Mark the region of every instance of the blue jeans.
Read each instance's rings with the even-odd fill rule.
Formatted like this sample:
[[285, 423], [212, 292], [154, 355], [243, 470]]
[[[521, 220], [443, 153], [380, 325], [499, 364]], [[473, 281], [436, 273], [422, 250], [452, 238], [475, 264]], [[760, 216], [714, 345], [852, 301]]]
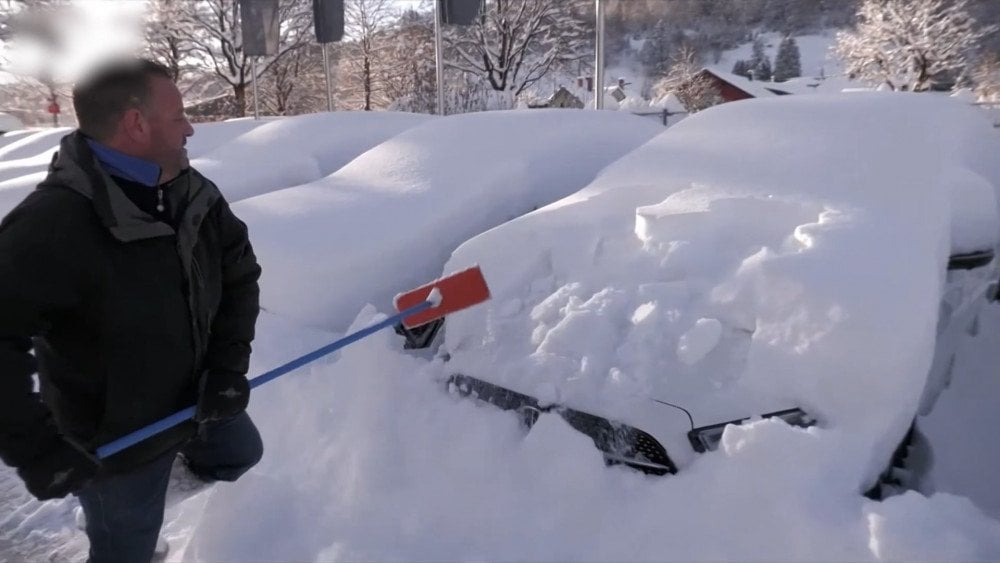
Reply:
[[194, 474], [208, 481], [234, 481], [256, 464], [262, 458], [263, 448], [259, 432], [247, 414], [243, 413], [229, 420], [207, 424], [197, 438], [153, 461], [129, 472], [115, 475], [99, 480], [76, 494], [86, 517], [86, 532], [90, 541], [89, 561], [93, 563], [114, 562], [148, 563], [152, 558], [163, 520], [167, 488], [172, 464], [178, 452], [183, 454]]

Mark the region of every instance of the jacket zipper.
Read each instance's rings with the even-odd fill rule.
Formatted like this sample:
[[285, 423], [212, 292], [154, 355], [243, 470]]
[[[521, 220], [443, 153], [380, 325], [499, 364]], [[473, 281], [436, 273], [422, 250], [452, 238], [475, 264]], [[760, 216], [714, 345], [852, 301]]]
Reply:
[[161, 213], [165, 210], [163, 199], [163, 189], [160, 185], [157, 188], [157, 201], [156, 210]]

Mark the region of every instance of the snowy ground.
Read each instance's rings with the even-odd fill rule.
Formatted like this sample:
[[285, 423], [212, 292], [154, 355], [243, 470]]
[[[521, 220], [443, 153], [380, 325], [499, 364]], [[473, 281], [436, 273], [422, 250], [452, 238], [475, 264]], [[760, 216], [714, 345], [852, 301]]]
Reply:
[[[492, 302], [454, 319], [445, 340], [455, 363], [401, 350], [401, 338], [386, 330], [255, 391], [250, 408], [268, 448], [263, 462], [238, 483], [216, 486], [169, 511], [164, 529], [176, 561], [485, 560], [995, 560], [1000, 558], [1000, 498], [989, 478], [1000, 470], [1000, 452], [993, 439], [1000, 388], [995, 372], [1000, 304], [987, 307], [978, 337], [967, 339], [960, 351], [953, 386], [922, 425], [934, 444], [937, 462], [927, 488], [873, 503], [858, 488], [874, 462], [877, 435], [862, 422], [893, 430], [913, 397], [887, 402], [888, 393], [918, 380], [929, 365], [941, 260], [960, 241], [996, 240], [996, 158], [982, 155], [1000, 136], [966, 111], [907, 99], [895, 109], [882, 98], [816, 99], [732, 104], [687, 120], [662, 134], [646, 120], [614, 112], [526, 112], [434, 119], [399, 131], [327, 176], [293, 188], [294, 178], [278, 178], [272, 192], [236, 203], [261, 254], [265, 303], [250, 371], [259, 374], [390, 312], [387, 292], [408, 289], [415, 268], [436, 275], [479, 259], [495, 291]], [[767, 420], [727, 430], [720, 451], [690, 460], [676, 476], [658, 478], [604, 465], [592, 443], [556, 417], [543, 416], [526, 436], [513, 415], [446, 394], [442, 381], [459, 363], [549, 398], [581, 400], [595, 408], [616, 408], [662, 384], [653, 376], [663, 360], [697, 383], [699, 362], [711, 360], [712, 317], [724, 328], [742, 321], [756, 331], [723, 381], [701, 381], [708, 387], [766, 390], [778, 385], [824, 414], [825, 424], [805, 431]], [[87, 543], [72, 523], [73, 500], [33, 502], [7, 467], [0, 470], [0, 560], [83, 560]], [[972, 221], [953, 230], [951, 209], [991, 193], [986, 222]], [[672, 279], [687, 283], [685, 308], [670, 313]], [[269, 123], [220, 141], [213, 150], [266, 133]], [[779, 164], [772, 153], [787, 149], [802, 167]], [[886, 272], [860, 279], [857, 273], [883, 259]], [[542, 208], [477, 238], [472, 236], [536, 207]], [[368, 286], [372, 295], [338, 302], [338, 296]], [[764, 368], [798, 366], [764, 382]], [[312, 139], [290, 135], [289, 153]], [[817, 139], [815, 125], [841, 123]], [[240, 166], [269, 166], [265, 157]], [[581, 341], [593, 349], [581, 359]]]

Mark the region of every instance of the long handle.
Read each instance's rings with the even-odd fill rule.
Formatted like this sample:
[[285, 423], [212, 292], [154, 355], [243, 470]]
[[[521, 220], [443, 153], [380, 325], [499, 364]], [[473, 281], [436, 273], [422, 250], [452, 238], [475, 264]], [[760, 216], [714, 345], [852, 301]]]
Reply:
[[[413, 306], [370, 326], [345, 336], [336, 341], [304, 355], [270, 371], [253, 378], [249, 382], [250, 388], [255, 388], [322, 357], [387, 327], [395, 325], [407, 317], [423, 311], [435, 305], [432, 299]], [[191, 406], [98, 448], [95, 453], [100, 460], [106, 458], [146, 439], [176, 426], [195, 416], [195, 406]]]

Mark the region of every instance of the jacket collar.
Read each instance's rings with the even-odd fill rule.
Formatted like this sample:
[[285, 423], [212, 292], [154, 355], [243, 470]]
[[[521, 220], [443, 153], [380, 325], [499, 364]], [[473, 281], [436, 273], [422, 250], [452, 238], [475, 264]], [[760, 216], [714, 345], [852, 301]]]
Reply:
[[154, 187], [158, 185], [161, 172], [160, 167], [155, 163], [142, 158], [129, 155], [107, 146], [89, 137], [84, 137], [88, 145], [100, 164], [111, 176], [115, 176], [139, 183], [149, 187]]
[[[176, 234], [173, 228], [144, 212], [132, 203], [103, 167], [85, 137], [77, 130], [61, 138], [59, 150], [54, 157], [44, 184], [65, 186], [90, 199], [97, 215], [114, 237], [123, 242], [127, 242]], [[183, 193], [177, 193], [175, 197], [185, 197], [189, 203], [184, 216], [197, 217], [197, 221], [182, 221], [182, 230], [188, 228], [196, 233], [207, 210], [221, 195], [216, 187], [190, 167], [170, 183]], [[177, 233], [185, 238], [197, 238], [186, 233]]]

